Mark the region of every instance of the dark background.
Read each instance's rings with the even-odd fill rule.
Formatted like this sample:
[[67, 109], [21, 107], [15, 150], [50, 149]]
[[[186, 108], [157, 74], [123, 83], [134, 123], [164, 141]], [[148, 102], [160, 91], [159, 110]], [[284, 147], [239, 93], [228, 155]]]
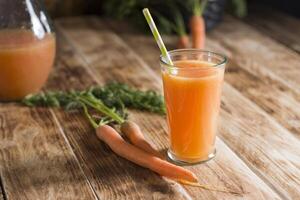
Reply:
[[[47, 7], [52, 17], [71, 16], [75, 15], [90, 14], [104, 15], [103, 8], [103, 2], [110, 0], [44, 0]], [[275, 9], [279, 10], [288, 14], [300, 18], [300, 0], [247, 0], [248, 6], [248, 11], [251, 15], [251, 10], [257, 6], [261, 6], [265, 7], [269, 9]], [[130, 1], [128, 0], [119, 0], [122, 1]], [[229, 1], [227, 0], [227, 5]]]
[[251, 2], [252, 4], [252, 6], [263, 4], [265, 6], [270, 6], [270, 7], [281, 11], [291, 15], [299, 18], [300, 16], [300, 0], [258, 0]]

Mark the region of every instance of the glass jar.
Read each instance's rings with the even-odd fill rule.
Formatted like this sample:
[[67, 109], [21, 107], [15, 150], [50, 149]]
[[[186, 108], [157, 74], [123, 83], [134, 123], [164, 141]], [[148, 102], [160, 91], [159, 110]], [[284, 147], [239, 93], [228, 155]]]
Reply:
[[28, 94], [39, 91], [45, 83], [53, 65], [55, 57], [56, 47], [56, 38], [50, 20], [42, 3], [37, 0], [4, 0], [0, 2], [0, 101], [6, 101], [17, 100], [21, 99]]

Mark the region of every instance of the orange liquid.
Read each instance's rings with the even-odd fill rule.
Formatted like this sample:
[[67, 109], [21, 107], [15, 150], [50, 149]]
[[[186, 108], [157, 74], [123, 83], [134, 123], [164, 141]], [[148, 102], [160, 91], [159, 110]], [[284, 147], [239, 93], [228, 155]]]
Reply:
[[[163, 74], [164, 94], [166, 103], [168, 124], [170, 133], [171, 151], [178, 159], [185, 161], [196, 161], [206, 160], [210, 154], [214, 152], [214, 146], [217, 128], [217, 120], [220, 104], [220, 99], [223, 79], [224, 69], [213, 67], [211, 63], [189, 60], [183, 60], [173, 63], [182, 69], [177, 74], [173, 75], [165, 71]], [[191, 69], [197, 67], [202, 69]]]
[[45, 83], [52, 67], [55, 55], [55, 36], [51, 34], [47, 34], [44, 38], [40, 40], [34, 36], [34, 35], [31, 31], [23, 30], [2, 30], [0, 33], [0, 100], [15, 100], [23, 98], [26, 95], [33, 92], [37, 92]]

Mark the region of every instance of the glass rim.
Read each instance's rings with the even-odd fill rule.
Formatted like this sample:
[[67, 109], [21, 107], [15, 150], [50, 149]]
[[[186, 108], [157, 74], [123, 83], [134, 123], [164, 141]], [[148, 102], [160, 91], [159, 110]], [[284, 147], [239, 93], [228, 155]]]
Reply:
[[200, 67], [184, 68], [173, 65], [170, 64], [165, 61], [163, 56], [161, 54], [160, 57], [160, 61], [163, 65], [168, 66], [166, 67], [170, 69], [183, 70], [189, 70], [202, 69], [202, 70], [214, 68], [221, 68], [227, 63], [228, 59], [225, 55], [220, 53], [206, 50], [196, 49], [191, 48], [188, 48], [184, 49], [180, 49], [172, 50], [168, 51], [169, 56], [170, 55], [173, 53], [187, 52], [191, 52], [192, 54], [201, 53], [206, 53], [207, 55], [211, 54], [213, 56], [217, 56], [221, 57], [221, 61], [211, 66], [207, 67]]

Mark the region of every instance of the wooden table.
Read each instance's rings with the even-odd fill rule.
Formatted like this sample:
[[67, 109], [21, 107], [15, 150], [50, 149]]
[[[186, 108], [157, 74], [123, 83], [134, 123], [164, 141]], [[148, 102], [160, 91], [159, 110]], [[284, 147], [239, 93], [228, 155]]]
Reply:
[[[85, 119], [78, 113], [67, 113], [58, 109], [36, 108], [28, 108], [15, 103], [0, 103], [0, 168], [2, 192], [0, 199], [113, 199], [268, 199], [300, 199], [300, 65], [299, 44], [300, 22], [285, 16], [272, 21], [261, 14], [248, 18], [245, 23], [226, 15], [224, 22], [209, 34], [207, 42], [208, 49], [225, 53], [229, 57], [223, 93], [221, 117], [217, 142], [217, 156], [212, 160], [204, 164], [187, 167], [198, 175], [202, 183], [244, 192], [242, 196], [210, 191], [188, 186], [184, 186], [170, 180], [165, 179], [146, 169], [137, 166], [117, 156], [104, 144], [97, 139], [93, 130]], [[63, 19], [56, 21], [58, 44], [57, 62], [44, 89], [50, 90], [59, 89], [82, 89], [94, 84], [101, 84], [113, 80], [123, 82], [139, 88], [161, 90], [158, 59], [159, 52], [151, 36], [140, 34], [123, 24], [93, 17]], [[163, 117], [143, 112], [130, 111], [130, 118], [137, 122], [157, 149], [164, 151], [168, 145], [168, 137], [166, 131], [166, 123]], [[164, 37], [169, 48], [174, 48], [174, 38]]]

